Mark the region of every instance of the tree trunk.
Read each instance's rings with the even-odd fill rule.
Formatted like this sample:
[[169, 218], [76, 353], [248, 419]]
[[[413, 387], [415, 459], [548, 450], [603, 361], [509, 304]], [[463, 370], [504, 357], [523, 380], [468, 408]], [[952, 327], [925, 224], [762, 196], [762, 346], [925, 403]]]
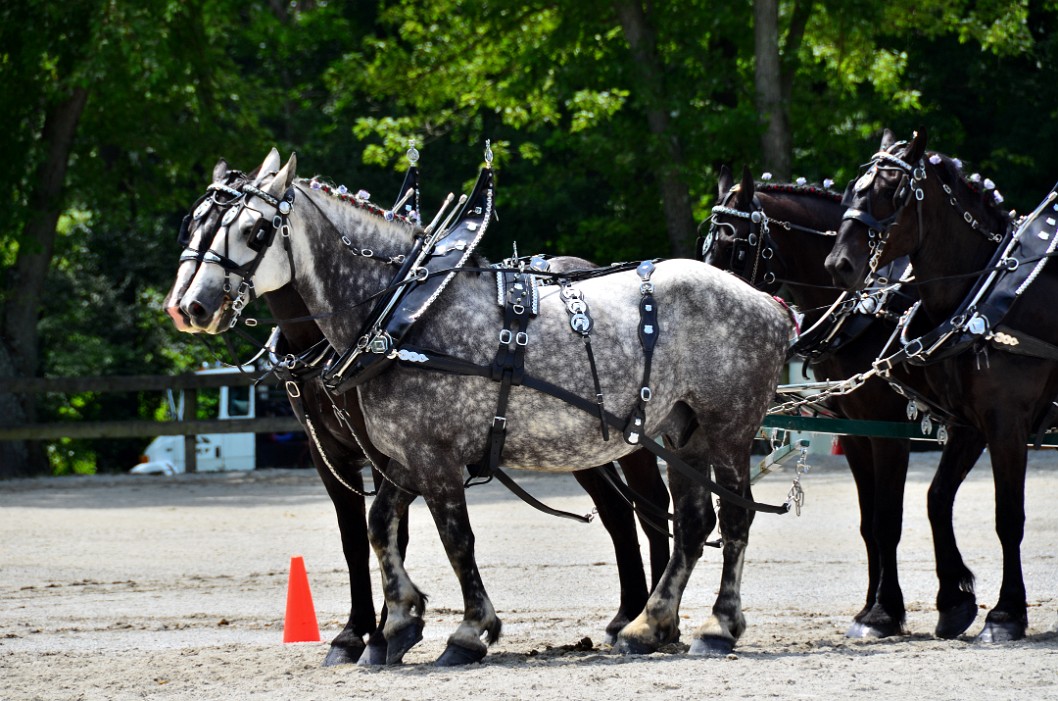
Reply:
[[650, 132], [662, 146], [662, 154], [654, 168], [662, 200], [664, 215], [672, 256], [686, 256], [691, 254], [696, 233], [688, 186], [682, 175], [684, 158], [678, 136], [672, 132], [668, 111], [664, 104], [664, 69], [655, 53], [656, 41], [653, 29], [639, 0], [615, 0], [614, 6], [626, 38], [630, 46], [640, 84], [637, 92], [644, 104]]
[[[62, 209], [65, 179], [71, 150], [79, 121], [89, 94], [83, 87], [73, 89], [64, 99], [51, 107], [46, 115], [41, 137], [45, 156], [37, 171], [28, 204], [30, 215], [21, 238], [16, 262], [10, 275], [2, 316], [3, 320], [0, 355], [0, 381], [5, 376], [34, 376], [38, 373], [39, 355], [38, 317], [47, 274], [53, 254], [57, 222]], [[47, 463], [39, 446], [0, 443], [0, 477], [47, 471]], [[0, 423], [34, 422], [36, 418], [36, 397], [28, 394], [18, 399], [9, 394], [0, 394]]]
[[771, 172], [775, 178], [784, 182], [790, 180], [792, 153], [787, 104], [784, 100], [780, 59], [778, 22], [778, 0], [754, 0], [755, 75], [756, 108], [765, 127], [761, 138], [761, 148], [764, 170]]

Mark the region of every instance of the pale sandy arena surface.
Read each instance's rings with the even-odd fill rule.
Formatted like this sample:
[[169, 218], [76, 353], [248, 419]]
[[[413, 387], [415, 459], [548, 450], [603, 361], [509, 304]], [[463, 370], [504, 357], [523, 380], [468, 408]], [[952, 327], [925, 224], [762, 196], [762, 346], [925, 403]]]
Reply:
[[[849, 641], [842, 634], [861, 603], [866, 571], [852, 481], [841, 458], [813, 454], [803, 516], [759, 515], [753, 529], [742, 594], [750, 626], [733, 655], [725, 658], [690, 658], [679, 647], [642, 658], [614, 657], [598, 640], [617, 603], [614, 557], [601, 523], [583, 525], [540, 515], [493, 483], [469, 492], [484, 580], [506, 626], [483, 664], [456, 670], [430, 666], [459, 620], [460, 594], [423, 504], [414, 504], [409, 571], [431, 598], [424, 640], [399, 668], [320, 667], [327, 643], [281, 644], [289, 556], [304, 555], [324, 640], [336, 635], [347, 613], [346, 579], [333, 512], [318, 479], [312, 471], [263, 471], [242, 475], [197, 475], [172, 478], [126, 476], [0, 482], [0, 699], [118, 699], [437, 700], [492, 699], [848, 699], [1058, 699], [1058, 453], [1033, 455], [1027, 491], [1028, 532], [1023, 547], [1031, 626], [1028, 640], [1003, 646], [933, 639], [935, 581], [924, 499], [935, 455], [916, 455], [908, 487], [900, 570], [908, 605], [910, 636], [881, 641]], [[967, 561], [978, 577], [979, 602], [994, 604], [999, 586], [999, 546], [994, 532], [991, 472], [984, 461], [966, 482], [956, 503], [957, 533]], [[682, 610], [686, 634], [704, 618], [716, 587], [719, 554], [709, 549], [691, 581]], [[554, 506], [585, 512], [591, 506], [569, 476], [523, 475], [522, 484]], [[782, 501], [789, 486], [789, 472], [768, 476], [755, 491], [762, 501]], [[591, 651], [563, 650], [587, 636], [596, 641]], [[980, 630], [983, 612], [969, 632]]]

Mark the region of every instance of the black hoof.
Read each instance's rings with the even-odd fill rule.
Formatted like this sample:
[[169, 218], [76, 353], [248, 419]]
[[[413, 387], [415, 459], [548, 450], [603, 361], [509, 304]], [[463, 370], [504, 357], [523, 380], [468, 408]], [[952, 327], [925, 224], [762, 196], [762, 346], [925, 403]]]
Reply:
[[942, 610], [939, 614], [938, 621], [935, 631], [937, 638], [952, 639], [960, 635], [968, 629], [975, 619], [977, 614], [977, 607], [975, 601], [970, 600], [961, 603], [947, 610]]
[[693, 640], [689, 650], [689, 654], [694, 655], [717, 656], [730, 654], [734, 648], [734, 641], [728, 638], [716, 636], [702, 636]]
[[365, 648], [364, 654], [361, 657], [358, 664], [370, 666], [378, 666], [387, 664], [387, 655], [388, 647], [385, 640], [381, 639], [380, 641], [369, 641]]
[[365, 645], [362, 640], [354, 639], [348, 643], [338, 644], [332, 644], [326, 656], [322, 666], [326, 667], [335, 666], [346, 664], [355, 664], [360, 660], [365, 649]]
[[1005, 614], [998, 615], [993, 611], [986, 620], [984, 628], [974, 640], [979, 643], [1003, 643], [1016, 641], [1024, 638], [1027, 630], [1027, 616], [1020, 619], [1013, 619]]
[[648, 644], [636, 639], [624, 638], [618, 637], [613, 647], [613, 651], [618, 654], [627, 655], [644, 655], [653, 653], [657, 650], [657, 646]]
[[401, 664], [404, 654], [422, 639], [422, 631], [425, 623], [420, 619], [415, 619], [402, 629], [391, 635], [387, 639], [386, 664]]
[[626, 616], [617, 616], [606, 627], [604, 639], [604, 643], [612, 646], [617, 643], [620, 631], [631, 622]]
[[484, 645], [479, 649], [473, 649], [451, 643], [449, 643], [444, 652], [436, 661], [435, 665], [441, 667], [462, 666], [480, 662], [486, 655], [487, 650]]

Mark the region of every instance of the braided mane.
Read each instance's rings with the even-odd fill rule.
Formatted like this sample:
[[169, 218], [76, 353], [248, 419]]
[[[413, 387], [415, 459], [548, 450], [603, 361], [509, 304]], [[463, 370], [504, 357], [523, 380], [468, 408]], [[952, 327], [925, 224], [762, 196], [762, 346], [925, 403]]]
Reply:
[[[989, 214], [1005, 224], [1011, 221], [1010, 212], [1000, 207], [995, 197], [989, 195], [989, 191], [982, 187], [980, 183], [970, 179], [965, 174], [960, 162], [944, 154], [937, 152], [927, 151], [925, 158], [936, 166], [941, 167], [952, 183], [960, 183], [975, 195], [984, 208]], [[934, 163], [933, 157], [940, 158], [940, 163]]]

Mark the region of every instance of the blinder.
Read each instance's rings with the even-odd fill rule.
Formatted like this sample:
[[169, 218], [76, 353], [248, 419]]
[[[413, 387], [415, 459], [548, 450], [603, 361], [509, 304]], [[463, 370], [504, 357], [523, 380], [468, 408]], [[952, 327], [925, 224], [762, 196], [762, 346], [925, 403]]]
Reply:
[[259, 253], [270, 244], [274, 238], [276, 231], [276, 227], [274, 221], [270, 221], [264, 217], [260, 217], [254, 224], [250, 232], [247, 243], [248, 247], [256, 253]]
[[182, 219], [181, 225], [178, 232], [177, 241], [178, 245], [182, 248], [187, 248], [190, 242], [190, 223], [192, 218], [191, 214], [186, 214]]

